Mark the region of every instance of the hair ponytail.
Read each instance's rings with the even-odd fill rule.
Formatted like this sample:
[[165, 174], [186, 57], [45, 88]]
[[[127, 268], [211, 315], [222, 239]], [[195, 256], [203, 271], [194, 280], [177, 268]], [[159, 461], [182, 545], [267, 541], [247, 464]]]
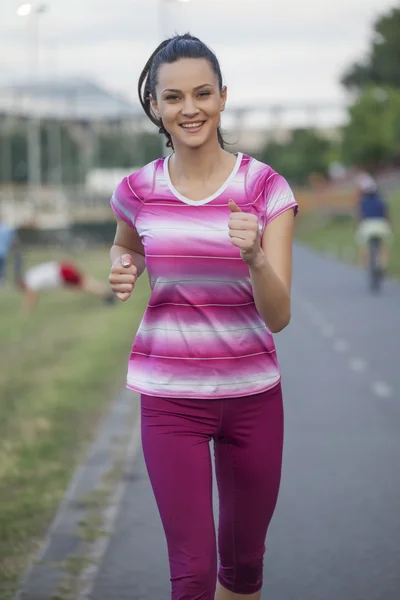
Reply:
[[[206, 59], [210, 65], [218, 79], [220, 90], [222, 90], [223, 84], [220, 66], [216, 55], [202, 42], [197, 38], [188, 34], [177, 36], [166, 40], [161, 43], [152, 54], [148, 60], [139, 78], [138, 87], [138, 92], [140, 103], [146, 115], [158, 128], [159, 134], [165, 135], [167, 139], [166, 147], [173, 148], [173, 143], [170, 135], [163, 126], [162, 120], [155, 115], [151, 105], [151, 98], [156, 98], [156, 90], [158, 71], [160, 66], [165, 63], [172, 63], [185, 58], [193, 58]], [[218, 126], [218, 141], [221, 147], [224, 148], [224, 141], [222, 135], [221, 128]]]
[[164, 134], [167, 138], [167, 147], [173, 147], [171, 137], [162, 124], [162, 120], [157, 117], [152, 109], [151, 104], [152, 89], [150, 83], [151, 82], [150, 78], [154, 60], [158, 53], [168, 46], [171, 39], [167, 39], [160, 44], [153, 53], [148, 60], [139, 78], [138, 87], [138, 92], [140, 103], [145, 113], [148, 117], [159, 129], [159, 134]]

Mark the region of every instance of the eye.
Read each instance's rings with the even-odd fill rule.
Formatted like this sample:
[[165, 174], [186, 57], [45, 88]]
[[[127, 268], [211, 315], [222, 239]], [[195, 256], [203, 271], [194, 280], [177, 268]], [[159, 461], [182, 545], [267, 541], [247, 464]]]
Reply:
[[208, 91], [203, 91], [199, 93], [199, 96], [203, 97], [210, 96], [210, 92]]
[[178, 99], [178, 96], [175, 94], [171, 94], [167, 96], [164, 98], [168, 101], [174, 101]]

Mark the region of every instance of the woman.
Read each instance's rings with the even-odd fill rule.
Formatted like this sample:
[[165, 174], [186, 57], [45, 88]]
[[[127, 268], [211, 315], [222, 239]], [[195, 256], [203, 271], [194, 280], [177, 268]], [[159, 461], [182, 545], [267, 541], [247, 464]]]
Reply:
[[214, 600], [217, 576], [217, 557], [212, 505], [212, 473], [209, 443], [213, 439], [220, 504], [218, 543], [220, 564], [216, 599], [227, 600], [238, 598], [260, 599], [266, 532], [275, 508], [280, 480], [283, 436], [283, 415], [279, 368], [271, 332], [280, 332], [290, 321], [291, 254], [294, 214], [298, 206], [286, 181], [268, 166], [242, 154], [233, 155], [225, 152], [219, 126], [227, 95], [217, 58], [201, 41], [187, 34], [163, 42], [150, 57], [139, 80], [139, 96], [146, 114], [166, 137], [174, 154], [154, 162], [122, 180], [110, 201], [117, 217], [117, 230], [111, 253], [112, 268], [109, 281], [115, 294], [124, 302], [130, 297], [137, 279], [147, 267], [152, 291], [150, 301], [137, 333], [130, 358], [127, 386], [141, 394], [142, 438], [145, 460], [168, 542], [173, 600]]

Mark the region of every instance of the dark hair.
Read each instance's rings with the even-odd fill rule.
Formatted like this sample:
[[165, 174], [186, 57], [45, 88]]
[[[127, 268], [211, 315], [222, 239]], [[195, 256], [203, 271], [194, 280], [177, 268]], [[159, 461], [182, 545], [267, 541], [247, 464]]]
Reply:
[[[159, 134], [164, 134], [167, 138], [167, 142], [166, 146], [173, 148], [173, 145], [171, 137], [164, 127], [161, 119], [157, 118], [152, 109], [151, 104], [151, 97], [155, 98], [158, 73], [160, 66], [166, 63], [173, 63], [181, 59], [203, 59], [207, 60], [218, 79], [220, 90], [223, 88], [223, 80], [219, 62], [213, 51], [197, 38], [188, 34], [184, 34], [163, 41], [152, 54], [146, 64], [140, 76], [138, 84], [138, 90], [140, 102], [146, 114], [149, 118], [159, 129]], [[218, 126], [218, 141], [222, 148], [224, 148], [224, 142], [220, 128]]]

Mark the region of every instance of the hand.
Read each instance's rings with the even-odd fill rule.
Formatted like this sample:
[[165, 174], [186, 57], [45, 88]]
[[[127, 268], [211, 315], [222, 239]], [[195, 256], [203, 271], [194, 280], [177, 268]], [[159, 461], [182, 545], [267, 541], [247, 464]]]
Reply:
[[256, 215], [245, 213], [240, 209], [233, 200], [229, 200], [229, 206], [231, 213], [228, 224], [230, 237], [232, 244], [240, 249], [241, 257], [243, 261], [250, 266], [253, 266], [260, 258], [263, 254], [260, 242], [259, 223]]
[[109, 278], [109, 282], [114, 293], [120, 300], [124, 302], [129, 299], [134, 288], [137, 278], [137, 269], [133, 263], [133, 259], [128, 253], [117, 258], [112, 266]]

